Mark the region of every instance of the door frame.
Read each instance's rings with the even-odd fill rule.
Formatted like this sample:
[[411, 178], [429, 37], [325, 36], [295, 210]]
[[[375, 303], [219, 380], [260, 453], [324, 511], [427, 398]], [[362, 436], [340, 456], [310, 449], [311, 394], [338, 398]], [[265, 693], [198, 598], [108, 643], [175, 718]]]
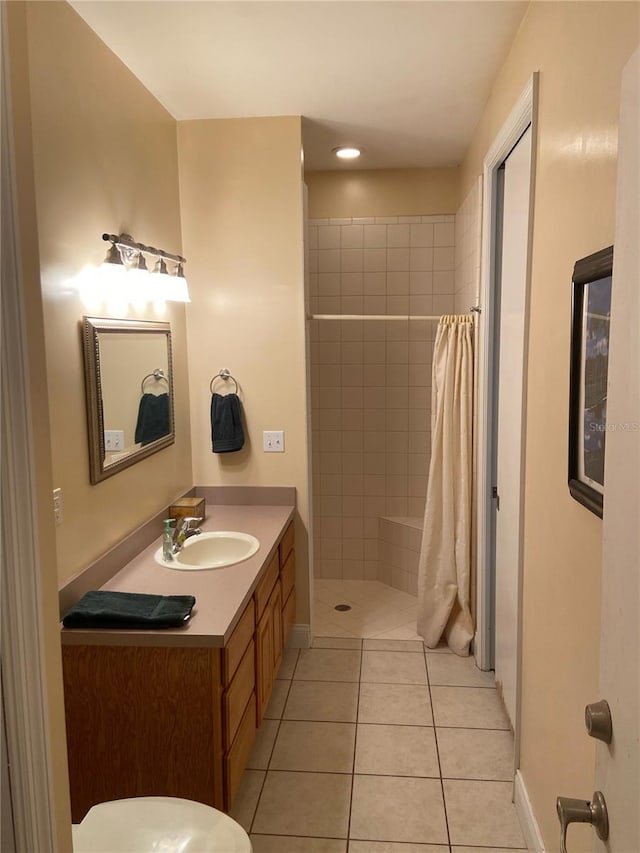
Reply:
[[41, 602], [42, 596], [38, 550], [38, 521], [36, 503], [32, 421], [30, 402], [25, 315], [20, 259], [13, 143], [11, 121], [6, 4], [0, 4], [0, 41], [2, 48], [0, 67], [0, 131], [2, 151], [0, 174], [1, 222], [0, 240], [2, 247], [0, 320], [2, 385], [0, 404], [2, 408], [2, 492], [1, 545], [2, 591], [1, 600], [2, 686], [10, 778], [10, 791], [17, 850], [55, 850], [53, 791], [51, 781], [50, 743]]
[[[477, 555], [477, 579], [476, 626], [474, 652], [477, 664], [481, 670], [491, 670], [494, 665], [495, 603], [495, 530], [492, 518], [492, 497], [496, 428], [494, 406], [499, 381], [494, 368], [497, 351], [495, 332], [498, 323], [497, 276], [498, 259], [496, 253], [498, 200], [497, 189], [499, 168], [529, 125], [532, 131], [531, 180], [524, 334], [524, 361], [526, 366], [528, 349], [531, 259], [535, 173], [535, 158], [537, 131], [536, 122], [539, 73], [535, 72], [530, 78], [507, 119], [486, 154], [483, 166], [482, 238], [480, 300], [482, 311], [478, 319], [477, 505], [476, 551]], [[526, 455], [526, 368], [523, 373], [523, 406], [521, 458], [520, 527], [517, 619], [518, 623], [516, 695], [515, 744], [516, 768], [519, 758], [520, 699], [521, 695], [522, 595], [522, 562], [524, 522], [524, 463]]]

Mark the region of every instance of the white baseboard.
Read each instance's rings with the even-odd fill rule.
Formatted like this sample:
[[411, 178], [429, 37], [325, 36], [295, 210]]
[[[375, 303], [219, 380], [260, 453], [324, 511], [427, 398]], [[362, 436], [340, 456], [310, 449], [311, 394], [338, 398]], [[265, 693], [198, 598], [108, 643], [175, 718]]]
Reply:
[[526, 844], [530, 853], [545, 853], [544, 844], [537, 821], [535, 817], [525, 784], [520, 770], [518, 770], [515, 777], [514, 800], [517, 812]]
[[311, 648], [311, 636], [310, 625], [306, 624], [294, 624], [292, 627], [288, 642], [286, 647], [293, 648]]

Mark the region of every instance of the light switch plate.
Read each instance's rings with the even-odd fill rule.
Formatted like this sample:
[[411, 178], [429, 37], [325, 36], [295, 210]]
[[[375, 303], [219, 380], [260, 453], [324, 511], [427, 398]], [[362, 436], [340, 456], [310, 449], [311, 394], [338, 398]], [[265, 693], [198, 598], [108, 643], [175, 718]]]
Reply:
[[62, 499], [62, 495], [61, 488], [57, 488], [53, 490], [53, 502], [54, 514], [55, 522], [56, 526], [60, 526], [63, 522]]
[[264, 452], [284, 452], [284, 431], [281, 430], [277, 431], [263, 431], [263, 448]]
[[105, 450], [110, 451], [119, 451], [124, 450], [124, 430], [105, 430], [104, 434], [105, 442]]

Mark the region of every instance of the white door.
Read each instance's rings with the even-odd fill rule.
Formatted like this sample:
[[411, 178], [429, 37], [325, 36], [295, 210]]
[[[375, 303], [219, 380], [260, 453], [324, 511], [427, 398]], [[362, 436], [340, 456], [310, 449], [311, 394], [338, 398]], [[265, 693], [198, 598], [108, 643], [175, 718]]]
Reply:
[[597, 742], [595, 789], [603, 792], [609, 816], [610, 836], [606, 845], [595, 837], [594, 850], [612, 853], [639, 853], [640, 845], [640, 639], [638, 627], [640, 620], [640, 345], [640, 168], [638, 154], [640, 150], [640, 53], [636, 50], [623, 75], [619, 140], [618, 185], [612, 292], [606, 439], [601, 629], [600, 696], [593, 699], [606, 699], [611, 709], [614, 736], [610, 746]]
[[497, 448], [497, 485], [495, 553], [495, 674], [512, 724], [515, 729], [516, 715], [519, 601], [519, 579], [523, 410], [524, 348], [531, 168], [531, 131], [529, 127], [505, 160], [503, 169], [502, 241], [500, 283]]

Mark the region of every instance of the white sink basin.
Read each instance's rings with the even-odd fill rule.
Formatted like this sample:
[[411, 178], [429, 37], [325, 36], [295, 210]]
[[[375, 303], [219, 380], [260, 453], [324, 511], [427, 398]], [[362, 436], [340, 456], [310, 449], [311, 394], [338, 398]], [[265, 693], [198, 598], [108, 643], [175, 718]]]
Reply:
[[226, 531], [215, 531], [192, 536], [186, 541], [182, 549], [173, 556], [173, 560], [169, 561], [163, 559], [161, 547], [155, 554], [155, 559], [162, 566], [177, 570], [201, 570], [219, 568], [230, 566], [248, 559], [258, 551], [261, 543], [252, 535], [240, 532]]

